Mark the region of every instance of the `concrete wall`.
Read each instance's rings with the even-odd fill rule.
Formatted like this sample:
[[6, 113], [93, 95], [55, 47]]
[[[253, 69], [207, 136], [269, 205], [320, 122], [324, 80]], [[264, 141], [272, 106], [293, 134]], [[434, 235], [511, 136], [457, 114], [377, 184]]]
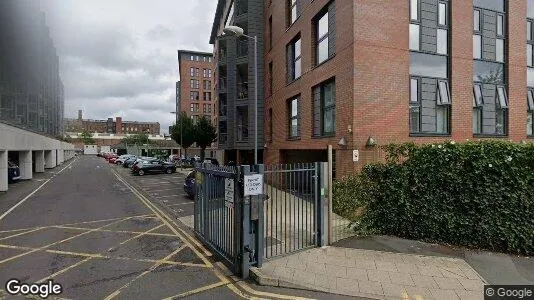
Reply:
[[[44, 172], [44, 168], [53, 168], [74, 157], [75, 153], [74, 145], [15, 127], [0, 122], [0, 192], [8, 190], [7, 161], [9, 152], [18, 152], [18, 163], [21, 173], [21, 179], [31, 179], [33, 176], [33, 172]], [[32, 151], [35, 151], [35, 160], [36, 158], [35, 171], [32, 166], [33, 162]]]

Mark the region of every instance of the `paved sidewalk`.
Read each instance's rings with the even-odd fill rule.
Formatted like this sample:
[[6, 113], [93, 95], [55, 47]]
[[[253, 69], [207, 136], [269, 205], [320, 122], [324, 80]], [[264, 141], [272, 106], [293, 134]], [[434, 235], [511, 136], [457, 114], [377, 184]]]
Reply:
[[379, 299], [483, 299], [483, 288], [486, 281], [462, 259], [386, 252], [379, 251], [330, 247], [312, 249], [266, 262], [261, 269], [253, 270], [260, 284], [311, 289], [338, 294]]

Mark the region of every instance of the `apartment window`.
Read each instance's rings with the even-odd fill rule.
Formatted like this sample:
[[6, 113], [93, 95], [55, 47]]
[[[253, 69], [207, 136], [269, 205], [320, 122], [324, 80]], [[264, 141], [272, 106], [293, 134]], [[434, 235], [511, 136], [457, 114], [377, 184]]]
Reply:
[[287, 46], [288, 69], [288, 77], [289, 81], [293, 81], [301, 76], [301, 40], [299, 36]]
[[272, 33], [273, 28], [272, 25], [272, 16], [269, 17], [268, 25], [268, 29], [269, 33], [268, 40], [269, 50], [273, 49], [272, 48], [273, 39], [272, 38], [273, 34]]
[[527, 135], [532, 136], [534, 135], [534, 92], [533, 90], [529, 90], [527, 96], [528, 105], [527, 118]]
[[484, 102], [482, 94], [482, 90], [481, 85], [477, 84], [474, 85], [473, 96], [473, 110], [472, 114], [473, 124], [473, 133], [476, 134], [481, 134], [482, 132], [482, 128], [483, 122], [482, 124], [483, 116], [483, 108]]
[[203, 113], [207, 113], [207, 105], [205, 104], [203, 104]]
[[532, 20], [528, 20], [527, 23], [527, 41], [531, 41], [532, 39]]
[[410, 133], [417, 133], [421, 131], [420, 109], [419, 84], [420, 80], [417, 78], [411, 78], [410, 81], [410, 114], [409, 119], [410, 125]]
[[473, 58], [476, 59], [480, 59], [482, 56], [482, 39], [481, 35], [475, 35], [477, 34], [473, 35]]
[[190, 79], [190, 88], [194, 88], [195, 86], [195, 80], [194, 79]]
[[200, 69], [198, 68], [196, 68], [196, 72], [195, 75], [196, 77], [200, 77]]
[[199, 100], [199, 92], [197, 91], [191, 91], [190, 94], [190, 100], [197, 101]]
[[194, 110], [194, 105], [192, 102], [190, 105], [190, 111], [193, 112]]
[[207, 104], [208, 109], [208, 113], [211, 114], [212, 110], [212, 108], [211, 104]]
[[449, 86], [447, 81], [439, 81], [438, 84], [438, 105], [446, 105], [451, 103], [450, 99]]
[[203, 69], [203, 78], [207, 78], [207, 69]]
[[198, 112], [200, 108], [200, 104], [196, 103], [194, 104], [195, 106], [195, 111]]
[[333, 50], [331, 50], [332, 37], [330, 35], [331, 29], [329, 26], [329, 15], [328, 11], [334, 4], [332, 3], [317, 17], [315, 23], [315, 32], [317, 39], [316, 46], [315, 44], [316, 52], [315, 56], [316, 58], [316, 63], [317, 65], [328, 59], [332, 54]]
[[[451, 101], [448, 81], [444, 80], [438, 80], [433, 78], [419, 77], [411, 77], [410, 82], [409, 120], [410, 133], [432, 133], [445, 134], [449, 132], [449, 118]], [[431, 95], [437, 95], [434, 97]]]
[[206, 101], [211, 101], [211, 92], [205, 92], [203, 94], [205, 102]]
[[190, 69], [190, 76], [193, 77], [194, 75], [194, 69], [192, 66]]
[[440, 2], [438, 5], [438, 25], [445, 26], [447, 26], [447, 3], [443, 2]]
[[533, 67], [534, 65], [533, 60], [533, 55], [534, 41], [532, 38], [532, 28], [533, 20], [528, 19], [527, 24], [527, 66], [529, 67]]
[[268, 72], [269, 90], [269, 95], [272, 95], [273, 93], [273, 62], [271, 61], [268, 66]]
[[480, 31], [480, 10], [474, 10], [474, 31]]
[[448, 30], [444, 29], [437, 29], [437, 53], [442, 54], [447, 54], [448, 44]]
[[204, 89], [208, 89], [207, 90], [211, 89], [211, 81], [209, 80], [204, 80]]
[[497, 33], [496, 31], [497, 36], [504, 36], [504, 16], [501, 14], [497, 14]]
[[194, 55], [190, 55], [190, 61], [194, 61]]
[[330, 80], [314, 88], [314, 135], [319, 136], [331, 135], [335, 133], [335, 80]]
[[212, 70], [210, 69], [208, 69], [208, 78], [211, 78], [212, 76]]
[[419, 51], [420, 49], [420, 25], [418, 24], [410, 24], [409, 27], [409, 46], [410, 50]]
[[410, 16], [411, 20], [419, 20], [419, 0], [410, 0]]
[[195, 88], [198, 89], [200, 88], [200, 80], [195, 80]]
[[288, 26], [292, 25], [295, 22], [299, 15], [298, 6], [299, 6], [298, 3], [299, 0], [287, 0], [288, 6]]
[[502, 39], [496, 39], [496, 61], [500, 62], [504, 62], [504, 40]]
[[289, 123], [288, 132], [289, 132], [288, 136], [291, 138], [295, 138], [299, 136], [299, 123], [298, 98], [293, 98], [288, 101], [288, 113], [289, 120], [288, 125]]
[[269, 138], [269, 142], [272, 142], [273, 140], [273, 115], [272, 108], [269, 108]]
[[496, 123], [495, 134], [506, 134], [506, 126], [508, 102], [505, 89], [503, 86], [497, 86], [496, 112]]

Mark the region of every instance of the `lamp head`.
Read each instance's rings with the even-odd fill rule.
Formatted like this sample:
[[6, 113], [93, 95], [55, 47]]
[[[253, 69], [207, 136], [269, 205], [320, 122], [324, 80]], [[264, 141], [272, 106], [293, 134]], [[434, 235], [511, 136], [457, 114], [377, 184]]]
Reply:
[[244, 32], [243, 28], [236, 26], [229, 25], [231, 26], [226, 26], [223, 30], [224, 33], [230, 35], [234, 35], [237, 37], [243, 36]]

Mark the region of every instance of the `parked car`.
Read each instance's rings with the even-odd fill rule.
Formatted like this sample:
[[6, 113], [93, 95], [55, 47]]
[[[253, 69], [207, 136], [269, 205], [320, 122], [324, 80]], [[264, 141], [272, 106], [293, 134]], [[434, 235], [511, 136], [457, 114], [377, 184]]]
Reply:
[[156, 158], [150, 157], [140, 156], [142, 157], [137, 157], [137, 159], [132, 163], [131, 163], [130, 167], [132, 170], [134, 166], [139, 163], [143, 161], [150, 161], [157, 160]]
[[130, 157], [124, 160], [123, 164], [122, 162], [123, 167], [127, 168], [132, 166], [131, 165], [135, 162], [136, 162], [139, 157], [136, 156]]
[[130, 158], [135, 157], [137, 156], [130, 154], [125, 154], [127, 155], [122, 155], [118, 157], [115, 161], [116, 164], [124, 164], [125, 161]]
[[194, 199], [195, 195], [195, 189], [196, 171], [194, 170], [190, 172], [189, 172], [184, 181], [184, 190], [188, 197], [192, 199]]
[[147, 173], [165, 173], [170, 174], [176, 172], [176, 167], [173, 163], [165, 162], [161, 160], [143, 160], [133, 166], [132, 172], [141, 176]]
[[15, 164], [9, 161], [8, 162], [8, 183], [12, 183], [19, 180], [21, 177], [20, 168]]

